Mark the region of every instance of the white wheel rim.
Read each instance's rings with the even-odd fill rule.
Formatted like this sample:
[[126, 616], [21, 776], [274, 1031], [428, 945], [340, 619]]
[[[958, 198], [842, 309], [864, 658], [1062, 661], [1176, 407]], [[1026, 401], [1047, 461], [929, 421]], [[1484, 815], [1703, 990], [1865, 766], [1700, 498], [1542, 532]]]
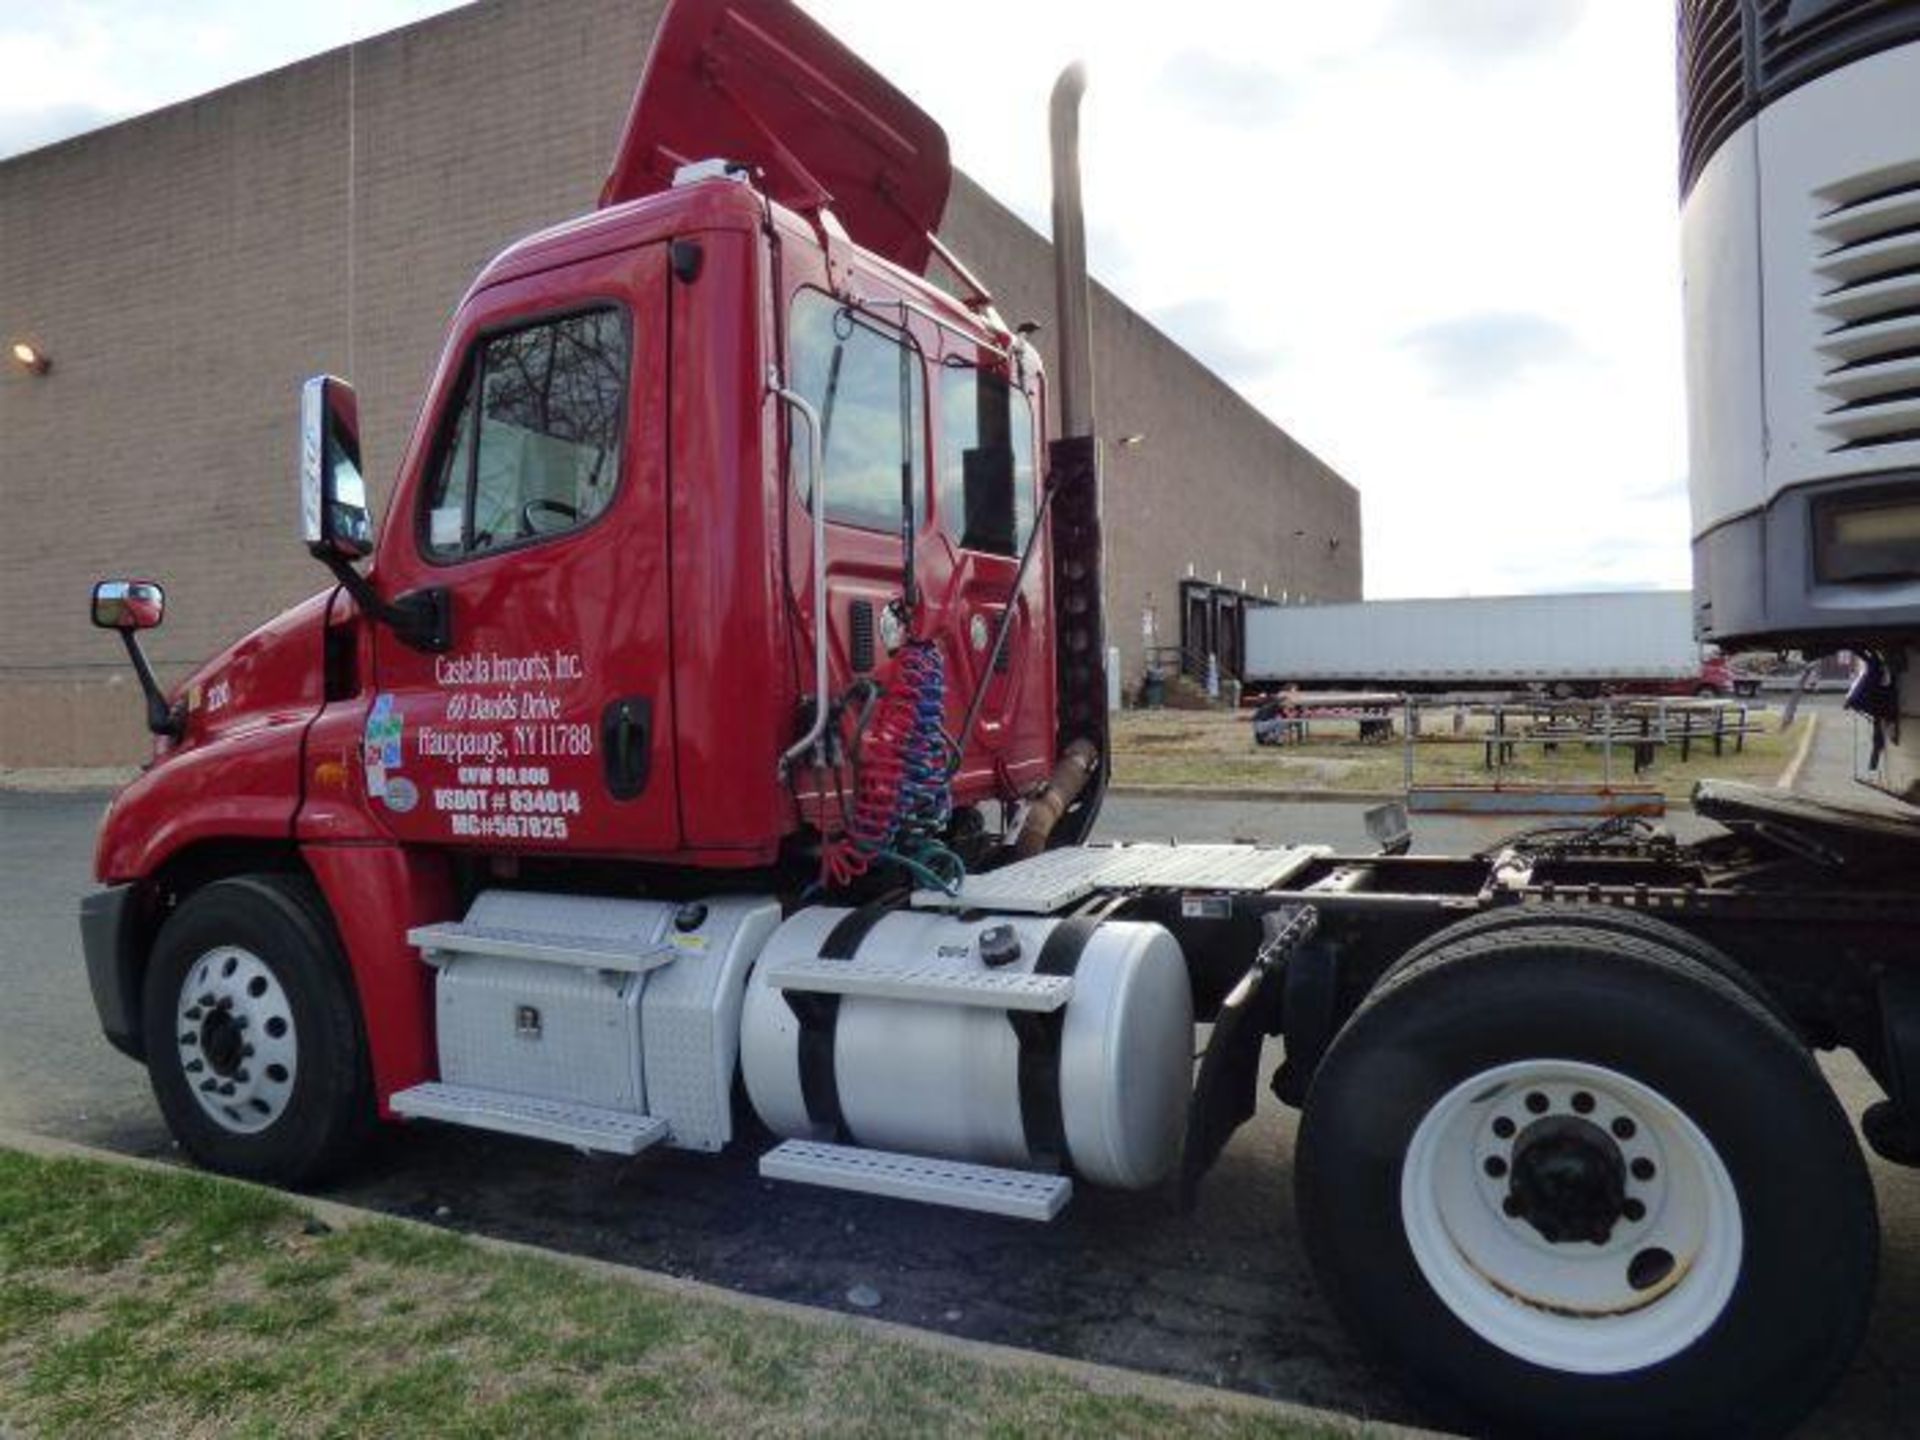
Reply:
[[176, 1006], [176, 1044], [185, 1080], [202, 1110], [223, 1129], [238, 1134], [258, 1133], [279, 1120], [292, 1096], [299, 1052], [289, 1000], [277, 977], [256, 954], [236, 946], [222, 946], [205, 952], [189, 967]]
[[[1412, 1137], [1401, 1174], [1401, 1211], [1409, 1247], [1428, 1284], [1458, 1319], [1484, 1339], [1511, 1355], [1555, 1370], [1587, 1374], [1618, 1374], [1661, 1363], [1700, 1338], [1722, 1313], [1738, 1279], [1744, 1243], [1738, 1199], [1728, 1172], [1709, 1140], [1685, 1114], [1651, 1087], [1610, 1069], [1575, 1061], [1541, 1059], [1496, 1066], [1459, 1083], [1427, 1112]], [[1543, 1156], [1577, 1152], [1583, 1178], [1615, 1170], [1595, 1135], [1603, 1137], [1618, 1161], [1624, 1202], [1611, 1222], [1595, 1219], [1607, 1238], [1565, 1238], [1565, 1206], [1540, 1204]]]

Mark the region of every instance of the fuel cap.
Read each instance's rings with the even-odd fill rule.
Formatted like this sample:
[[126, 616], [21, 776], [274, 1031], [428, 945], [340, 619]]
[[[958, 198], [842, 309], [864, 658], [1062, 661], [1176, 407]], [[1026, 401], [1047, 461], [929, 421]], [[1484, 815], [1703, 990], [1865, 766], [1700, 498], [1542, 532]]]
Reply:
[[1012, 964], [1020, 958], [1022, 951], [1018, 935], [1010, 924], [999, 924], [980, 931], [978, 938], [978, 947], [981, 960], [988, 968], [999, 968]]

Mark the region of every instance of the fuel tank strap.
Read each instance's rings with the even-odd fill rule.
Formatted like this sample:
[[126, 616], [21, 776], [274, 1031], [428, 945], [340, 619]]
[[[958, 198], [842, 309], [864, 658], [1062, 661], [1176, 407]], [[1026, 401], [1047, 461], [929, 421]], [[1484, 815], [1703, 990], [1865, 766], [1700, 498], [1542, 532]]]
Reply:
[[[1009, 1019], [1019, 1041], [1018, 1083], [1023, 1128], [1030, 1157], [1036, 1163], [1065, 1165], [1068, 1160], [1059, 1084], [1060, 1048], [1066, 1011], [1062, 1010], [1043, 1013], [1009, 1013]], [[1072, 976], [1101, 922], [1098, 918], [1079, 917], [1063, 921], [1051, 931], [1034, 963], [1034, 975]]]
[[[835, 1139], [844, 1139], [847, 1133], [835, 1076], [834, 1054], [841, 995], [789, 991], [784, 995], [801, 1026], [797, 1048], [797, 1061], [803, 1102], [811, 1122], [830, 1131]], [[898, 905], [895, 896], [852, 909], [833, 926], [818, 952], [822, 960], [851, 961], [872, 929]]]

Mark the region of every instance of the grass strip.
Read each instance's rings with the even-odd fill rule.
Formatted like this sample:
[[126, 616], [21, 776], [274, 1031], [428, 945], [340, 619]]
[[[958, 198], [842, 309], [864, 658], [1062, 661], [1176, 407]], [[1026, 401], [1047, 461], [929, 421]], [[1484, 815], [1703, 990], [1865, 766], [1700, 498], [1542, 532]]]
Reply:
[[826, 1321], [816, 1324], [651, 1290], [535, 1257], [501, 1254], [456, 1236], [378, 1220], [333, 1229], [273, 1193], [208, 1177], [0, 1150], [0, 1433], [265, 1436], [792, 1435], [1302, 1436], [1347, 1434], [1235, 1407], [1184, 1404], [1092, 1386], [1065, 1375], [1001, 1366]]
[[[1309, 742], [1272, 748], [1254, 744], [1249, 712], [1168, 710], [1129, 711], [1113, 718], [1113, 780], [1116, 785], [1233, 789], [1254, 798], [1267, 792], [1340, 794], [1398, 792], [1403, 788], [1405, 757], [1401, 737], [1383, 742], [1360, 742], [1352, 722], [1318, 721]], [[1615, 784], [1653, 784], [1671, 801], [1684, 801], [1701, 778], [1714, 778], [1772, 785], [1792, 758], [1812, 719], [1805, 714], [1783, 731], [1775, 714], [1759, 717], [1766, 730], [1746, 736], [1743, 750], [1728, 740], [1721, 755], [1696, 738], [1684, 763], [1677, 744], [1655, 749], [1652, 767], [1635, 776], [1631, 743], [1623, 739], [1613, 746], [1612, 775]], [[1417, 785], [1492, 784], [1496, 774], [1486, 765], [1485, 724], [1476, 716], [1461, 740], [1443, 732], [1445, 715], [1428, 717], [1429, 736], [1415, 744], [1415, 776]], [[1607, 766], [1600, 746], [1569, 742], [1550, 752], [1537, 744], [1521, 744], [1499, 776], [1509, 785], [1599, 784]]]

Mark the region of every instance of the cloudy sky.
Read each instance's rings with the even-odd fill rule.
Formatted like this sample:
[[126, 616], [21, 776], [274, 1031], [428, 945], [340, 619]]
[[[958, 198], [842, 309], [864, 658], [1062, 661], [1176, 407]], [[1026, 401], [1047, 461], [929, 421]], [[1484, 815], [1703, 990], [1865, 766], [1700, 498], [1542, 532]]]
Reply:
[[[1670, 0], [1217, 0], [1134, 5], [1102, 0], [978, 0], [942, 13], [892, 0], [802, 0], [944, 123], [957, 163], [1043, 229], [1046, 211], [1044, 104], [1054, 71], [1076, 54], [1092, 67], [1084, 140], [1093, 269], [1363, 490], [1368, 595], [1455, 594], [1685, 584], [1688, 576], [1675, 216]], [[0, 157], [105, 123], [451, 7], [447, 0], [351, 0], [326, 6], [252, 0], [39, 0], [0, 12]]]

